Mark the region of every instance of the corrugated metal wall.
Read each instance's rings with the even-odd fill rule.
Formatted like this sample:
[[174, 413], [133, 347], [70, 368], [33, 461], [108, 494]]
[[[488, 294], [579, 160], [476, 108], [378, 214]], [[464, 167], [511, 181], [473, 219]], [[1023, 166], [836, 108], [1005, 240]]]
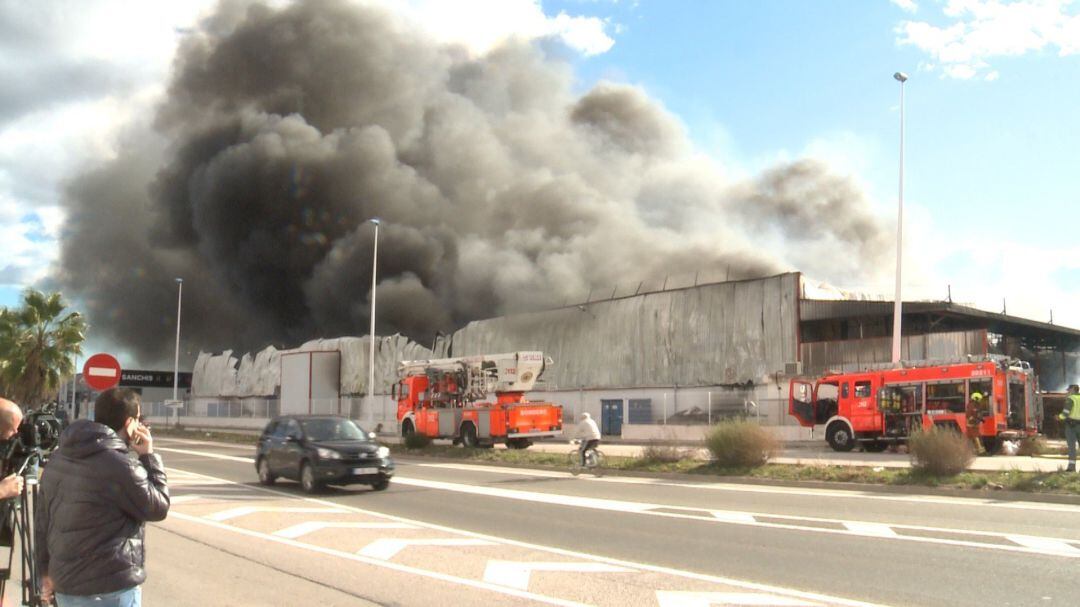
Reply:
[[562, 309], [472, 322], [453, 335], [452, 356], [459, 356], [522, 350], [541, 350], [556, 362], [543, 376], [548, 389], [672, 386], [701, 386], [761, 381], [796, 359], [798, 273], [790, 273], [764, 279], [722, 283], [587, 303]]
[[[892, 337], [854, 340], [801, 343], [801, 357], [804, 375], [817, 375], [827, 370], [838, 371], [855, 371], [863, 369], [868, 365], [891, 362]], [[942, 333], [901, 337], [901, 359], [906, 360], [936, 360], [960, 358], [969, 355], [985, 355], [986, 330]]]

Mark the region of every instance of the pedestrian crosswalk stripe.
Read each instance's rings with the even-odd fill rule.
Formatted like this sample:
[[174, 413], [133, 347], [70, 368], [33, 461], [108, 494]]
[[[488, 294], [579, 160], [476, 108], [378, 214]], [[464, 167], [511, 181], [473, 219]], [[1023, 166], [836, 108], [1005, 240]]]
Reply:
[[489, 541], [470, 538], [441, 538], [439, 539], [379, 539], [372, 542], [356, 553], [357, 555], [373, 558], [388, 560], [392, 558], [403, 549], [410, 546], [454, 546], [458, 547], [471, 546], [489, 546], [498, 544]]
[[484, 582], [508, 586], [522, 590], [527, 590], [532, 571], [590, 573], [624, 573], [633, 572], [637, 570], [605, 563], [581, 561], [571, 562], [549, 562], [492, 560], [487, 563], [484, 575]]
[[309, 513], [343, 514], [349, 511], [338, 508], [299, 507], [238, 507], [214, 513], [206, 516], [207, 519], [218, 521], [223, 521], [259, 512]]
[[273, 535], [294, 539], [325, 528], [372, 529], [414, 529], [418, 527], [406, 523], [386, 522], [338, 522], [316, 521], [308, 521], [277, 531]]

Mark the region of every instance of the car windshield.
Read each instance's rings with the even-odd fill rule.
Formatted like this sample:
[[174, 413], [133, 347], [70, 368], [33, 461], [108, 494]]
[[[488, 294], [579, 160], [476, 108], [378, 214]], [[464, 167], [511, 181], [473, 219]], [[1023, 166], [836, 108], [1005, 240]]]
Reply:
[[305, 436], [311, 440], [348, 440], [367, 439], [366, 433], [353, 422], [345, 419], [316, 418], [301, 421]]

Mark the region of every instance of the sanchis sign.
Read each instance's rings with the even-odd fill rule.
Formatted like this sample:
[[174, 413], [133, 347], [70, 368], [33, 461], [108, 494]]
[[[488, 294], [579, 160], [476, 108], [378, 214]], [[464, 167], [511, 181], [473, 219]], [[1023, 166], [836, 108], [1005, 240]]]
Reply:
[[[173, 387], [173, 372], [168, 372], [141, 370], [123, 370], [121, 374], [120, 385], [130, 387], [152, 387], [169, 388]], [[179, 385], [186, 387], [190, 385], [190, 374], [181, 372], [180, 377]]]

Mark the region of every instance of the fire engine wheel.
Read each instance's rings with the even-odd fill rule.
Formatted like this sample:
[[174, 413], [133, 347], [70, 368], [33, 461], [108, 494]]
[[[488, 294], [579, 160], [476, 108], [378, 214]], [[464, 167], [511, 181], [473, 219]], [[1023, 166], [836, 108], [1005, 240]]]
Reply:
[[863, 448], [866, 452], [875, 453], [879, 453], [885, 451], [888, 447], [888, 443], [884, 441], [872, 441], [863, 444]]
[[981, 437], [982, 445], [985, 451], [985, 455], [990, 456], [994, 455], [1000, 447], [1000, 443], [997, 437]]
[[479, 445], [476, 428], [470, 421], [461, 426], [461, 440], [464, 447], [471, 448], [477, 448]]
[[525, 449], [532, 445], [532, 441], [526, 438], [511, 438], [513, 439], [508, 439], [506, 444], [509, 449]]
[[826, 435], [826, 439], [828, 443], [835, 451], [842, 452], [850, 451], [855, 447], [856, 442], [850, 428], [845, 424], [841, 422], [835, 422], [827, 428]]
[[415, 429], [413, 424], [411, 420], [406, 419], [402, 424], [401, 433], [403, 438], [406, 438], [415, 434]]

